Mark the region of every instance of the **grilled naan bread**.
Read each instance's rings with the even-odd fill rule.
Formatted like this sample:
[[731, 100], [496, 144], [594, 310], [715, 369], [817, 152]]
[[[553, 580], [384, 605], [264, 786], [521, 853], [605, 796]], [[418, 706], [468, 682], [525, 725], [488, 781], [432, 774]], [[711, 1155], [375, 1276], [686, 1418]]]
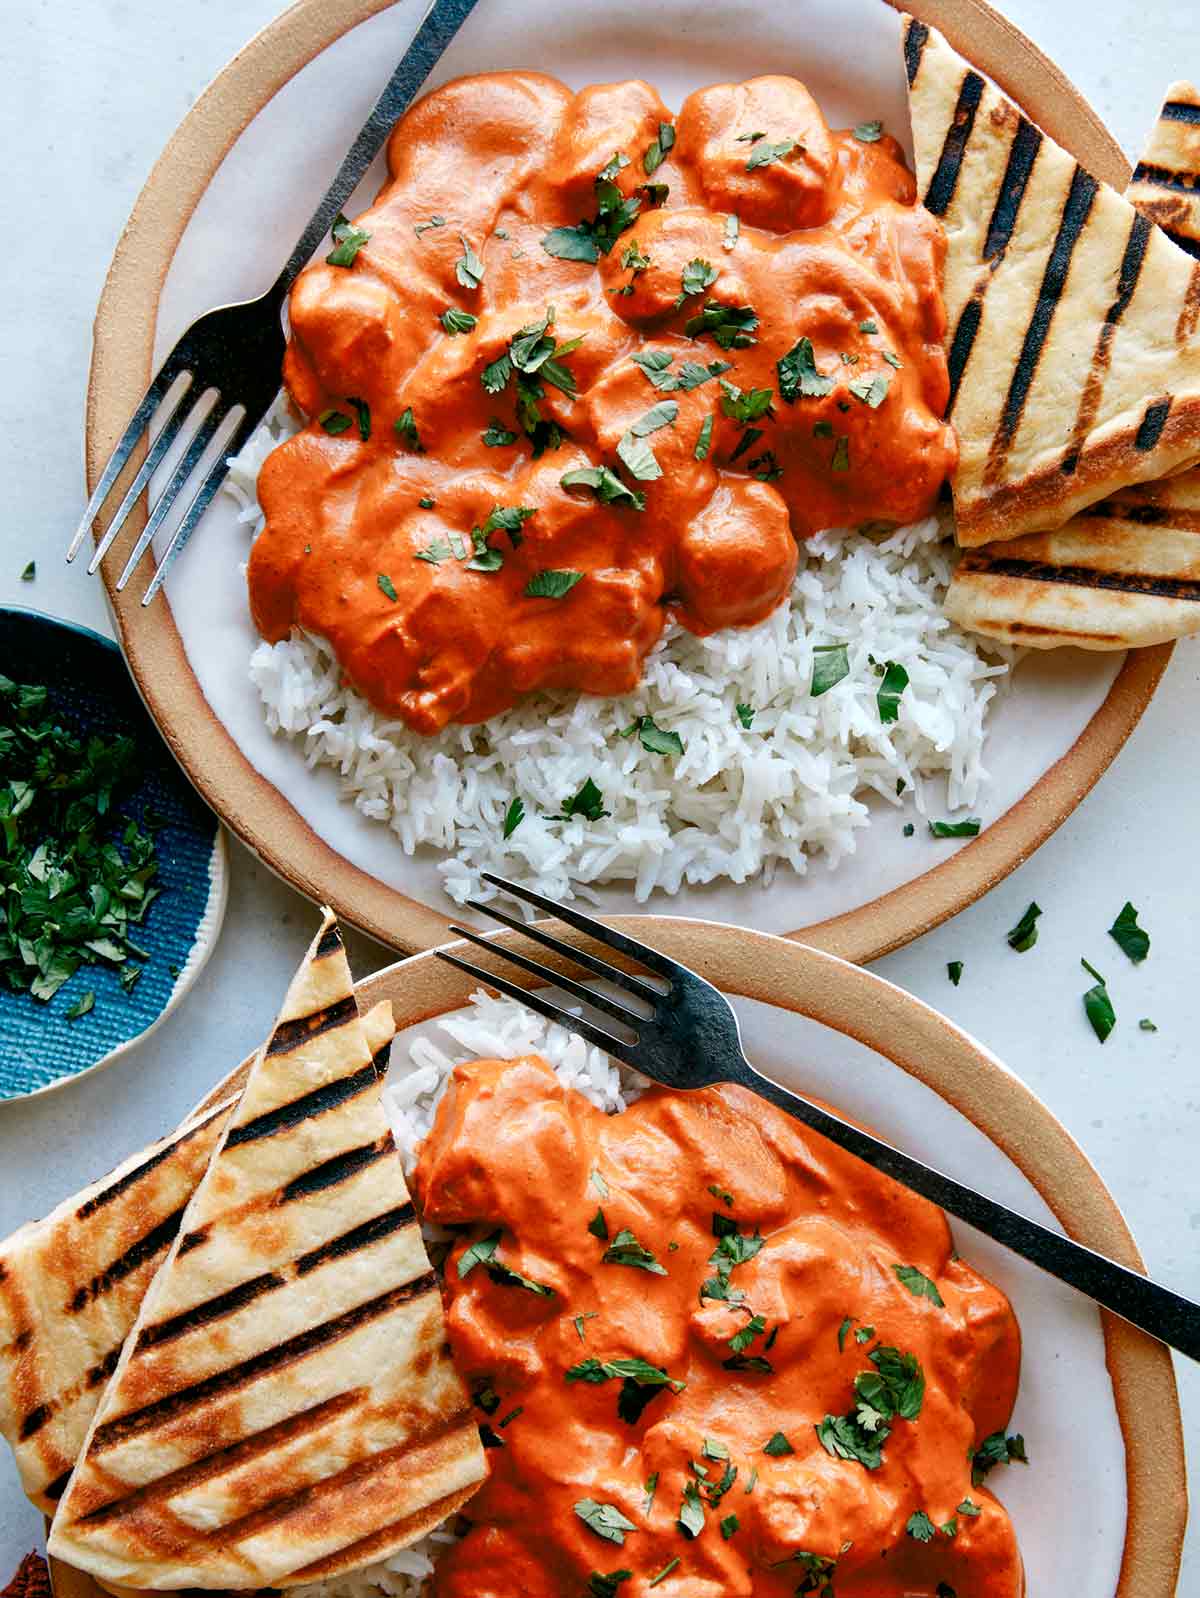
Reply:
[[[1041, 649], [1070, 644], [1099, 651], [1150, 645], [1200, 631], [1200, 469], [1194, 468], [1159, 481], [1130, 487], [1088, 509], [1057, 530], [1033, 534], [967, 551], [955, 572], [944, 603], [946, 614], [968, 630]], [[1200, 95], [1190, 84], [1171, 85], [1156, 126], [1125, 194], [1191, 256], [1200, 259]]]
[[[241, 1066], [174, 1133], [125, 1160], [116, 1170], [63, 1202], [44, 1219], [25, 1225], [0, 1245], [0, 1433], [12, 1447], [24, 1489], [36, 1507], [53, 1514], [144, 1295], [175, 1236], [187, 1204], [198, 1185], [246, 1078]], [[384, 1077], [393, 1030], [389, 1006], [381, 1003], [363, 1018], [380, 1078]]]
[[1170, 86], [1154, 130], [1126, 191], [1126, 198], [1165, 232], [1168, 238], [1191, 257], [1200, 261], [1200, 95], [1190, 82], [1177, 82]]
[[950, 412], [959, 437], [960, 460], [952, 483], [959, 541], [967, 547], [1060, 527], [1079, 511], [1128, 485], [1160, 479], [1200, 460], [1200, 263], [1180, 250], [1124, 197], [1083, 170], [1075, 159], [1029, 121], [997, 86], [971, 67], [935, 29], [907, 18], [905, 44], [919, 194], [946, 228], [945, 297], [949, 328]]
[[108, 1582], [147, 1588], [251, 1589], [308, 1582], [379, 1559], [414, 1540], [468, 1499], [486, 1473], [477, 1427], [447, 1347], [440, 1298], [379, 1097], [379, 1085], [337, 927], [328, 915], [182, 1219], [178, 1238], [147, 1291], [51, 1527], [50, 1553]]

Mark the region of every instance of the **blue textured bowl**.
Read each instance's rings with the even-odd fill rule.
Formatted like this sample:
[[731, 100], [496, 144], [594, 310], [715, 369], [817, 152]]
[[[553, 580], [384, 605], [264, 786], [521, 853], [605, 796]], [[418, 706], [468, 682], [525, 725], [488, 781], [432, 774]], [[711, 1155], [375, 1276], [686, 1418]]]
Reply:
[[[227, 865], [223, 835], [218, 822], [179, 769], [142, 704], [117, 645], [93, 632], [25, 609], [0, 607], [0, 672], [18, 682], [46, 684], [55, 713], [73, 732], [125, 733], [136, 739], [143, 777], [128, 800], [135, 814], [146, 804], [166, 818], [157, 838], [162, 889], [136, 932], [137, 943], [151, 953], [140, 979], [127, 995], [121, 988], [115, 972], [102, 965], [83, 966], [48, 1003], [0, 989], [0, 1101], [51, 1089], [111, 1059], [157, 1024], [193, 982], [216, 940], [225, 908]], [[66, 1021], [65, 1014], [75, 999], [90, 988], [96, 994], [94, 1009], [76, 1021]]]

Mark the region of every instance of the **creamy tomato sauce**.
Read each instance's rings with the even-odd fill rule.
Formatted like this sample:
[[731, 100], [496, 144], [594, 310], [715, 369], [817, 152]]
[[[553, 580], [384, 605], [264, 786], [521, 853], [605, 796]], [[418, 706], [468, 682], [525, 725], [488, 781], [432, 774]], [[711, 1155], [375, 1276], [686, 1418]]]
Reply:
[[268, 458], [258, 484], [267, 525], [253, 547], [248, 583], [255, 625], [272, 642], [298, 624], [327, 638], [351, 682], [377, 706], [422, 733], [489, 717], [537, 687], [610, 695], [631, 691], [669, 613], [698, 634], [761, 621], [788, 593], [797, 563], [796, 537], [869, 519], [902, 523], [928, 513], [955, 459], [954, 433], [942, 419], [948, 391], [939, 282], [944, 243], [891, 137], [831, 131], [802, 83], [780, 76], [698, 90], [675, 117], [644, 81], [597, 86], [576, 95], [548, 76], [510, 71], [455, 81], [428, 95], [399, 122], [388, 144], [389, 182], [328, 260], [306, 269], [292, 290], [285, 384], [309, 423]]
[[[1005, 1297], [954, 1255], [944, 1214], [736, 1086], [683, 1094], [654, 1089], [618, 1116], [605, 1116], [534, 1058], [460, 1065], [420, 1155], [414, 1190], [428, 1220], [476, 1228], [446, 1262], [449, 1340], [488, 1426], [490, 1478], [469, 1507], [470, 1532], [437, 1566], [437, 1598], [644, 1598], [734, 1598], [822, 1592], [849, 1598], [1020, 1598], [1023, 1577], [1012, 1525], [1000, 1502], [972, 1479], [971, 1451], [1006, 1424], [1015, 1398], [1020, 1333]], [[850, 1438], [851, 1458], [824, 1445], [834, 1437]]]

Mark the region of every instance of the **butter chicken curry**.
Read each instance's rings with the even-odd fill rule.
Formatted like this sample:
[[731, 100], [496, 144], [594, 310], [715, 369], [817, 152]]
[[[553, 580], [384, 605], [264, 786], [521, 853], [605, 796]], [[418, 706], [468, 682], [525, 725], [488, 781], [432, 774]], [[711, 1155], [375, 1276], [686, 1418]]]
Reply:
[[1005, 1296], [955, 1256], [944, 1214], [737, 1086], [682, 1093], [654, 1089], [617, 1116], [606, 1116], [534, 1058], [460, 1065], [421, 1151], [414, 1189], [428, 1220], [474, 1228], [446, 1261], [447, 1327], [458, 1366], [472, 1384], [489, 1449], [490, 1477], [467, 1510], [471, 1528], [437, 1565], [436, 1598], [740, 1598], [819, 1593], [842, 1598], [1020, 1598], [1024, 1578], [1011, 1522], [983, 1481], [992, 1465], [1025, 1455], [1021, 1438], [1004, 1436], [1018, 1381], [1020, 1334]]
[[268, 458], [258, 484], [266, 522], [249, 561], [250, 601], [258, 631], [277, 642], [296, 624], [328, 639], [347, 677], [374, 705], [422, 734], [487, 718], [539, 687], [612, 695], [630, 691], [669, 614], [697, 634], [758, 622], [789, 594], [800, 539], [819, 529], [875, 521], [906, 523], [929, 513], [955, 459], [944, 354], [940, 226], [918, 203], [898, 146], [875, 122], [833, 133], [802, 83], [778, 75], [698, 90], [675, 117], [644, 81], [595, 86], [577, 94], [543, 74], [509, 71], [454, 81], [428, 95], [396, 125], [388, 150], [390, 176], [375, 205], [355, 222], [338, 221], [330, 256], [301, 274], [292, 294], [285, 384], [308, 424]]

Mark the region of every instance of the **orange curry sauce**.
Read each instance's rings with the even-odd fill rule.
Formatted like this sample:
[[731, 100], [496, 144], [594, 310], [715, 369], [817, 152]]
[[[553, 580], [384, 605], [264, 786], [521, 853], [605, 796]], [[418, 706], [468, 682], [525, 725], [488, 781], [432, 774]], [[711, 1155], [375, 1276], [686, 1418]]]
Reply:
[[867, 519], [903, 523], [928, 513], [955, 460], [954, 432], [942, 419], [948, 392], [939, 283], [944, 243], [938, 223], [919, 206], [897, 142], [874, 127], [834, 134], [802, 83], [778, 75], [694, 92], [675, 120], [652, 87], [640, 80], [572, 92], [543, 74], [510, 71], [455, 81], [428, 95], [402, 119], [389, 140], [389, 183], [332, 254], [302, 274], [292, 292], [285, 383], [309, 424], [268, 458], [258, 486], [266, 523], [249, 561], [250, 604], [259, 631], [276, 642], [296, 623], [328, 639], [349, 679], [377, 706], [423, 734], [489, 717], [538, 687], [612, 695], [631, 691], [669, 613], [698, 634], [762, 620], [790, 591], [800, 537]]
[[[735, 1086], [684, 1093], [654, 1089], [619, 1115], [607, 1117], [534, 1058], [460, 1065], [420, 1155], [414, 1190], [428, 1220], [476, 1228], [448, 1257], [445, 1282], [450, 1343], [490, 1427], [489, 1479], [469, 1507], [470, 1531], [438, 1564], [436, 1598], [716, 1598], [821, 1593], [860, 1598], [1020, 1598], [1023, 1573], [1012, 1526], [1002, 1504], [972, 1478], [971, 1452], [987, 1437], [1000, 1444], [1016, 1393], [1020, 1332], [1005, 1297], [955, 1256], [944, 1214]], [[632, 1359], [665, 1374], [671, 1385], [643, 1385], [604, 1364]], [[823, 1444], [836, 1420], [854, 1443], [849, 1459]]]

